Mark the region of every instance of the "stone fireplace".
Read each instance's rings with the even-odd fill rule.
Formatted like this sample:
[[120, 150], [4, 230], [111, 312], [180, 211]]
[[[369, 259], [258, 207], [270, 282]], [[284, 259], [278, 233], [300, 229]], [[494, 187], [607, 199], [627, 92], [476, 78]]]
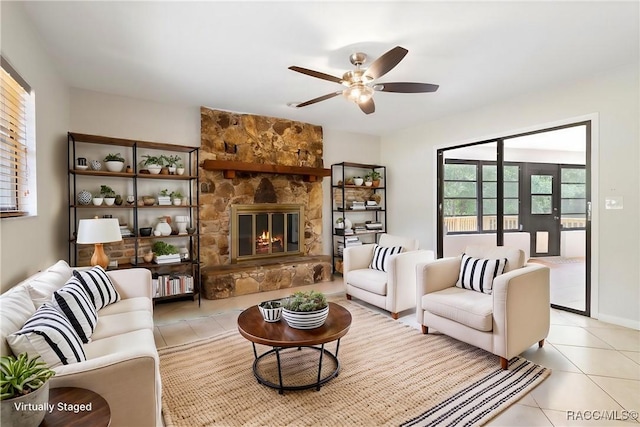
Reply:
[[297, 256], [301, 254], [304, 241], [303, 225], [304, 209], [303, 205], [289, 204], [256, 204], [242, 205], [238, 204], [231, 207], [231, 227], [230, 231], [231, 263], [260, 259], [288, 256]]
[[202, 291], [203, 298], [216, 299], [257, 292], [301, 286], [331, 279], [331, 264], [329, 255], [323, 255], [322, 234], [322, 177], [329, 175], [323, 167], [322, 152], [322, 128], [315, 125], [276, 118], [226, 112], [201, 107], [200, 186], [199, 184]]

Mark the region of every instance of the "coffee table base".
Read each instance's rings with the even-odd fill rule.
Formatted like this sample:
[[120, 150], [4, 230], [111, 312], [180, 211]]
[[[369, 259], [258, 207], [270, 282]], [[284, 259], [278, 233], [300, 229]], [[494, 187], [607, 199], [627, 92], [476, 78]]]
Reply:
[[[337, 357], [339, 348], [340, 341], [338, 338], [337, 342], [335, 354], [325, 348], [324, 344], [318, 347], [314, 346], [284, 347], [275, 347], [268, 351], [260, 355], [257, 354], [255, 343], [252, 342], [255, 359], [253, 365], [253, 373], [259, 383], [275, 389], [279, 390], [279, 394], [284, 394], [285, 390], [290, 391], [310, 389], [315, 388], [318, 392], [322, 385], [339, 375], [340, 365]], [[299, 385], [292, 385], [288, 386], [283, 384], [283, 376], [281, 360], [280, 356], [282, 352], [290, 350], [299, 352], [302, 348], [315, 350], [319, 352], [318, 371], [316, 381], [311, 383]], [[259, 365], [262, 360], [275, 354], [278, 374], [278, 384], [265, 379], [259, 372]], [[322, 370], [323, 362], [327, 362], [323, 357], [328, 357], [333, 364], [337, 367], [322, 378]]]

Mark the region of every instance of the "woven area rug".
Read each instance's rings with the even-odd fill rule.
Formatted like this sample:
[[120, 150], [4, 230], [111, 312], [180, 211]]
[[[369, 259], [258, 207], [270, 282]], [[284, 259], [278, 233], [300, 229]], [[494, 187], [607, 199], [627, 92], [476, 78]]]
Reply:
[[[341, 341], [338, 355], [341, 369], [338, 376], [322, 386], [321, 390], [288, 391], [279, 396], [278, 391], [257, 383], [252, 370], [254, 357], [251, 343], [234, 331], [189, 344], [160, 349], [160, 368], [163, 385], [163, 411], [166, 426], [338, 426], [407, 425], [482, 425], [522, 397], [551, 374], [549, 370], [520, 358], [511, 359], [509, 371], [500, 370], [498, 356], [442, 335], [434, 334], [424, 335], [419, 331], [355, 303], [339, 299], [339, 304], [348, 309], [353, 317], [351, 329]], [[318, 351], [285, 351], [283, 357], [286, 384], [307, 380], [306, 376], [317, 373]], [[269, 375], [269, 362], [267, 358], [260, 369], [263, 375]], [[329, 343], [326, 347], [334, 353], [336, 343]], [[257, 345], [259, 354], [271, 348]]]

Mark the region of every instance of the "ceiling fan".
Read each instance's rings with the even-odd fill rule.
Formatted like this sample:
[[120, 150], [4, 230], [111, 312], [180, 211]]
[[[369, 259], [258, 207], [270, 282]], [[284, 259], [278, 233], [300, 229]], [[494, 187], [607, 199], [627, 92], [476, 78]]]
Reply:
[[356, 103], [365, 114], [372, 114], [375, 110], [373, 95], [375, 91], [401, 93], [416, 93], [435, 92], [440, 86], [426, 83], [402, 82], [378, 83], [373, 81], [383, 76], [395, 67], [407, 55], [408, 49], [397, 46], [378, 58], [366, 69], [360, 68], [367, 60], [366, 54], [359, 52], [350, 55], [350, 62], [355, 66], [354, 70], [345, 72], [341, 78], [320, 72], [296, 66], [289, 67], [289, 69], [310, 76], [344, 85], [346, 89], [329, 93], [294, 106], [300, 108], [335, 97], [342, 94], [348, 99]]

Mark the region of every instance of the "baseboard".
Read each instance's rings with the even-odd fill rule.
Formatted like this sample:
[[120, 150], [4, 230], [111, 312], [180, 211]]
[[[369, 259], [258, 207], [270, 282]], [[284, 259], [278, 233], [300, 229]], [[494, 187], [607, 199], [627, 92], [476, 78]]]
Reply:
[[613, 324], [637, 330], [640, 330], [640, 321], [608, 315], [602, 314], [600, 313], [598, 316], [598, 320], [604, 322]]

